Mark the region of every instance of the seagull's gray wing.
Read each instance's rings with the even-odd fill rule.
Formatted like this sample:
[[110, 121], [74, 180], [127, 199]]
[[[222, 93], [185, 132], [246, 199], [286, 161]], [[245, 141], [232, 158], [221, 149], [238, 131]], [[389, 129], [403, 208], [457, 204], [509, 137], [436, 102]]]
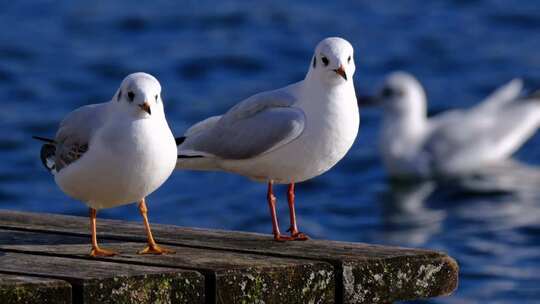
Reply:
[[184, 136], [186, 137], [194, 135], [213, 127], [221, 118], [223, 116], [217, 115], [219, 116], [213, 116], [206, 119], [197, 123], [192, 126], [185, 132]]
[[58, 171], [79, 159], [89, 148], [90, 141], [95, 131], [102, 123], [105, 118], [105, 111], [106, 103], [98, 104], [84, 106], [70, 113], [61, 123], [55, 138], [54, 169]]
[[520, 78], [516, 78], [498, 88], [494, 91], [473, 109], [475, 111], [487, 111], [492, 110], [505, 105], [513, 101], [518, 100], [523, 92], [523, 82]]
[[432, 117], [430, 120], [434, 126], [461, 123], [464, 117], [472, 115], [481, 115], [480, 119], [486, 116], [492, 116], [494, 111], [499, 111], [499, 109], [512, 103], [512, 102], [520, 100], [523, 93], [523, 80], [516, 78], [501, 86], [495, 90], [482, 101], [480, 103], [469, 109], [458, 109], [450, 110]]
[[216, 121], [208, 128], [186, 137], [185, 141], [179, 146], [179, 157], [208, 156], [213, 156], [225, 159], [247, 159], [266, 153], [294, 140], [303, 132], [305, 124], [305, 117], [302, 110], [293, 106], [296, 100], [294, 96], [284, 89], [266, 92], [255, 95], [239, 103]]
[[461, 118], [456, 111], [455, 117], [437, 126], [429, 137], [424, 146], [424, 151], [433, 157], [432, 162], [446, 172], [456, 167], [460, 169], [475, 166], [490, 161], [500, 160], [508, 157], [513, 153], [536, 132], [540, 124], [540, 100], [529, 99], [512, 102], [487, 112], [467, 111], [460, 112]]

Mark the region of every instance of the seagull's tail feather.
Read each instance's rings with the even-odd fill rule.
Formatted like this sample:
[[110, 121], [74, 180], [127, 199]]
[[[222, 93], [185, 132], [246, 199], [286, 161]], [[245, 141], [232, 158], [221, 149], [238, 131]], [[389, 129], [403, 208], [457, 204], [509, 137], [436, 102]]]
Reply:
[[[195, 155], [189, 154], [191, 155], [185, 154], [179, 153], [177, 156], [179, 162], [180, 160], [181, 159], [187, 159], [198, 158], [202, 158], [206, 156], [202, 155]], [[176, 144], [178, 146], [179, 146], [186, 140], [186, 136], [181, 136], [183, 137], [179, 137], [175, 138]]]
[[184, 170], [207, 171], [217, 171], [221, 170], [221, 169], [217, 162], [215, 158], [210, 157], [198, 156], [179, 156], [176, 165], [176, 170]]
[[204, 171], [209, 170], [219, 170], [219, 166], [217, 166], [216, 159], [213, 155], [207, 154], [203, 152], [198, 153], [197, 151], [187, 150], [183, 150], [179, 149], [177, 160], [176, 169], [183, 170], [200, 170]]
[[[191, 127], [185, 132], [184, 136], [175, 138], [178, 149], [178, 156], [176, 169], [185, 170], [220, 170], [215, 156], [207, 153], [190, 149], [189, 147], [185, 147], [185, 141], [190, 138], [215, 126], [216, 123], [220, 120], [221, 116], [213, 116], [197, 123]], [[190, 143], [186, 144], [190, 146]]]

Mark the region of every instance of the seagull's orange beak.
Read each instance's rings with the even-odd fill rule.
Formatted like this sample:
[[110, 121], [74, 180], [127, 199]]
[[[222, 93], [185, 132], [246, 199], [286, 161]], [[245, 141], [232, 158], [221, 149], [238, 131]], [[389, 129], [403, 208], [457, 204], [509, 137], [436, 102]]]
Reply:
[[340, 65], [339, 68], [334, 70], [336, 73], [345, 79], [346, 82], [347, 80], [347, 76], [344, 68], [343, 65]]
[[151, 111], [149, 103], [146, 100], [144, 103], [139, 105], [139, 106], [142, 110], [146, 112], [150, 115], [151, 115]]

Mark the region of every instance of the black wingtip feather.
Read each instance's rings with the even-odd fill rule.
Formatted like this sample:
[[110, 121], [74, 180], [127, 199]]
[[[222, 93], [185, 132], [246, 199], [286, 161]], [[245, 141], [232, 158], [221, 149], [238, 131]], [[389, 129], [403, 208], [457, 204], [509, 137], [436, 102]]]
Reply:
[[43, 164], [45, 168], [49, 171], [55, 170], [55, 164], [52, 165], [47, 161], [51, 158], [55, 156], [56, 149], [55, 145], [48, 143], [42, 146], [40, 153], [40, 157]]
[[52, 139], [47, 138], [38, 136], [32, 136], [33, 140], [34, 139], [48, 143], [54, 143], [56, 142]]
[[202, 158], [205, 156], [199, 155], [178, 155], [177, 158], [180, 159], [198, 158]]
[[175, 141], [177, 146], [181, 144], [185, 141], [186, 137], [184, 136], [180, 137], [175, 138]]

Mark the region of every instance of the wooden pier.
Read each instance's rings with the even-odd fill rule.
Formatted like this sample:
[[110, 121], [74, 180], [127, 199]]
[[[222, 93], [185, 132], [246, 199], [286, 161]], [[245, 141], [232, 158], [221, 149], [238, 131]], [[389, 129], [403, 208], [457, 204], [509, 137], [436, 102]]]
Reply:
[[386, 303], [447, 295], [457, 287], [458, 265], [452, 258], [443, 253], [425, 250], [379, 246], [366, 244], [316, 240], [276, 243], [270, 235], [219, 230], [198, 229], [165, 225], [153, 225], [154, 235], [159, 243], [177, 251], [172, 255], [152, 256], [135, 254], [145, 246], [146, 239], [142, 223], [99, 219], [98, 224], [98, 235], [101, 246], [119, 251], [120, 255], [108, 258], [89, 258], [89, 220], [82, 217], [0, 210], [0, 303], [238, 303]]

